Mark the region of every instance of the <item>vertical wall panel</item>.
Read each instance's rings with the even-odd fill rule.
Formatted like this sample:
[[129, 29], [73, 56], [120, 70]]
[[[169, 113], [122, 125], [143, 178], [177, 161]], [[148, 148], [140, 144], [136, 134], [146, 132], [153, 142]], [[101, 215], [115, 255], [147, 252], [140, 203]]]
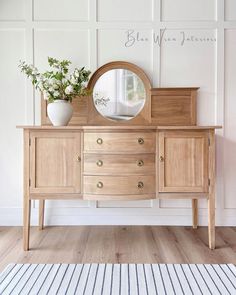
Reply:
[[134, 21], [141, 22], [148, 21], [152, 21], [152, 17], [153, 11], [152, 13], [153, 0], [138, 0], [140, 1], [134, 0], [97, 0], [98, 10], [97, 14], [99, 21], [108, 21], [112, 22], [119, 21], [125, 21], [130, 22]]
[[22, 30], [0, 30], [0, 38], [1, 42], [0, 51], [1, 64], [0, 71], [0, 87], [1, 91], [0, 98], [0, 136], [1, 140], [0, 149], [0, 207], [16, 207], [21, 205], [22, 201], [22, 164], [23, 166], [22, 155], [23, 145], [22, 138], [22, 131], [16, 129], [16, 125], [24, 124], [25, 120], [25, 80], [23, 74], [21, 74], [18, 68], [19, 60], [25, 60], [25, 32]]
[[230, 21], [236, 21], [236, 1], [234, 0], [225, 0], [225, 20]]
[[89, 1], [87, 0], [49, 0], [51, 1], [45, 0], [31, 0], [34, 2], [33, 9], [34, 7], [33, 13], [34, 11], [34, 19], [37, 20], [44, 21], [42, 20], [53, 21], [57, 20], [64, 21], [87, 21], [89, 12], [88, 11], [88, 7]]
[[162, 0], [161, 2], [162, 8], [161, 13], [162, 11], [162, 20], [165, 21], [202, 21], [213, 20], [215, 19], [216, 11], [216, 0], [173, 0]]
[[61, 59], [68, 59], [72, 61], [73, 65], [78, 67], [83, 66], [89, 67], [89, 34], [88, 30], [45, 30], [35, 30], [34, 39], [35, 64], [40, 67], [46, 69], [48, 68], [47, 59], [48, 55], [54, 57]]
[[26, 0], [0, 0], [0, 21], [20, 21], [25, 19], [25, 12], [26, 4]]
[[236, 102], [236, 53], [236, 29], [232, 30], [226, 30], [225, 35], [225, 100], [225, 127], [224, 150], [224, 161], [225, 195], [225, 208], [236, 208]]
[[214, 124], [215, 112], [215, 101], [216, 97], [215, 88], [215, 72], [216, 68], [215, 61], [215, 55], [216, 47], [215, 34], [213, 30], [188, 30], [185, 29], [181, 30], [167, 30], [165, 31], [161, 46], [161, 87], [180, 87], [191, 86], [200, 87], [198, 98], [198, 124]]

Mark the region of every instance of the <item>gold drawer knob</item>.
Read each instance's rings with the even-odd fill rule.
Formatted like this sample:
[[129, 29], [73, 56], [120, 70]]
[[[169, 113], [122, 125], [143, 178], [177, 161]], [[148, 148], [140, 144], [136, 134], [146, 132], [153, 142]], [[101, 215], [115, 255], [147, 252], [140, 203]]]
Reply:
[[144, 139], [142, 138], [138, 138], [138, 143], [140, 144], [144, 144]]
[[160, 156], [159, 160], [161, 161], [159, 162], [164, 162], [164, 157], [162, 156]]
[[101, 144], [100, 145], [103, 143], [103, 139], [102, 138], [98, 138], [97, 140], [97, 144]]
[[144, 187], [144, 183], [140, 181], [139, 183], [138, 181], [138, 188], [140, 189]]
[[103, 183], [99, 181], [97, 184], [98, 189], [99, 188], [103, 188]]
[[104, 166], [103, 165], [103, 161], [102, 160], [98, 160], [96, 163], [98, 167]]
[[81, 162], [81, 157], [79, 155], [77, 158], [78, 163], [79, 162]]
[[144, 164], [143, 160], [138, 160], [137, 162], [137, 166], [141, 167], [141, 166], [145, 165]]

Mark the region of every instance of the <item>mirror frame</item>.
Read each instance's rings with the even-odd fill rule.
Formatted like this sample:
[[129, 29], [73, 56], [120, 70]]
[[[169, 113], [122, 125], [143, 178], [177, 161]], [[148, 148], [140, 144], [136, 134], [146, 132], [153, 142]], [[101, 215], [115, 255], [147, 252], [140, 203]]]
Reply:
[[[93, 74], [90, 79], [88, 84], [88, 88], [91, 93], [89, 97], [88, 110], [89, 110], [88, 115], [88, 123], [91, 124], [115, 125], [130, 125], [147, 124], [151, 124], [151, 84], [149, 78], [143, 70], [137, 66], [131, 63], [123, 61], [115, 61], [106, 64], [97, 69]], [[93, 90], [96, 83], [99, 78], [106, 72], [115, 69], [125, 69], [135, 73], [142, 81], [144, 85], [146, 93], [146, 98], [145, 103], [141, 111], [137, 115], [137, 116], [129, 120], [119, 121], [114, 121], [102, 116], [97, 110], [94, 104], [93, 95]]]

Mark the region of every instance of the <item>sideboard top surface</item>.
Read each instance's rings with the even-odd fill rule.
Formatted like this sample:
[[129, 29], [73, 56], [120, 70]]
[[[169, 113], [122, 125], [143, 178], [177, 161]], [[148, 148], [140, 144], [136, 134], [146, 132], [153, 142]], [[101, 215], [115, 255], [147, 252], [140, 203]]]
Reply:
[[197, 125], [189, 126], [146, 126], [144, 125], [140, 126], [136, 125], [124, 126], [125, 125], [117, 126], [119, 125], [111, 126], [99, 126], [91, 125], [87, 126], [81, 125], [71, 126], [73, 125], [67, 126], [62, 126], [58, 127], [47, 125], [30, 126], [30, 125], [20, 125], [16, 127], [21, 129], [36, 130], [193, 130], [216, 129], [220, 129], [223, 127], [219, 125], [213, 126], [195, 126]]

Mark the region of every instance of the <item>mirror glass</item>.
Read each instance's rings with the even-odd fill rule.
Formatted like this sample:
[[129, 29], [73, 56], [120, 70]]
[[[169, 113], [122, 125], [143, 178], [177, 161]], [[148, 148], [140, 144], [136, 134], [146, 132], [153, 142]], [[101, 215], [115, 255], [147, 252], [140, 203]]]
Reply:
[[100, 76], [95, 85], [93, 89], [93, 98], [94, 104], [98, 112], [103, 116], [111, 120], [120, 121], [125, 120], [129, 120], [135, 117], [143, 108], [145, 103], [146, 95], [145, 87], [143, 81], [133, 72], [129, 70], [125, 69], [114, 69], [106, 72]]

